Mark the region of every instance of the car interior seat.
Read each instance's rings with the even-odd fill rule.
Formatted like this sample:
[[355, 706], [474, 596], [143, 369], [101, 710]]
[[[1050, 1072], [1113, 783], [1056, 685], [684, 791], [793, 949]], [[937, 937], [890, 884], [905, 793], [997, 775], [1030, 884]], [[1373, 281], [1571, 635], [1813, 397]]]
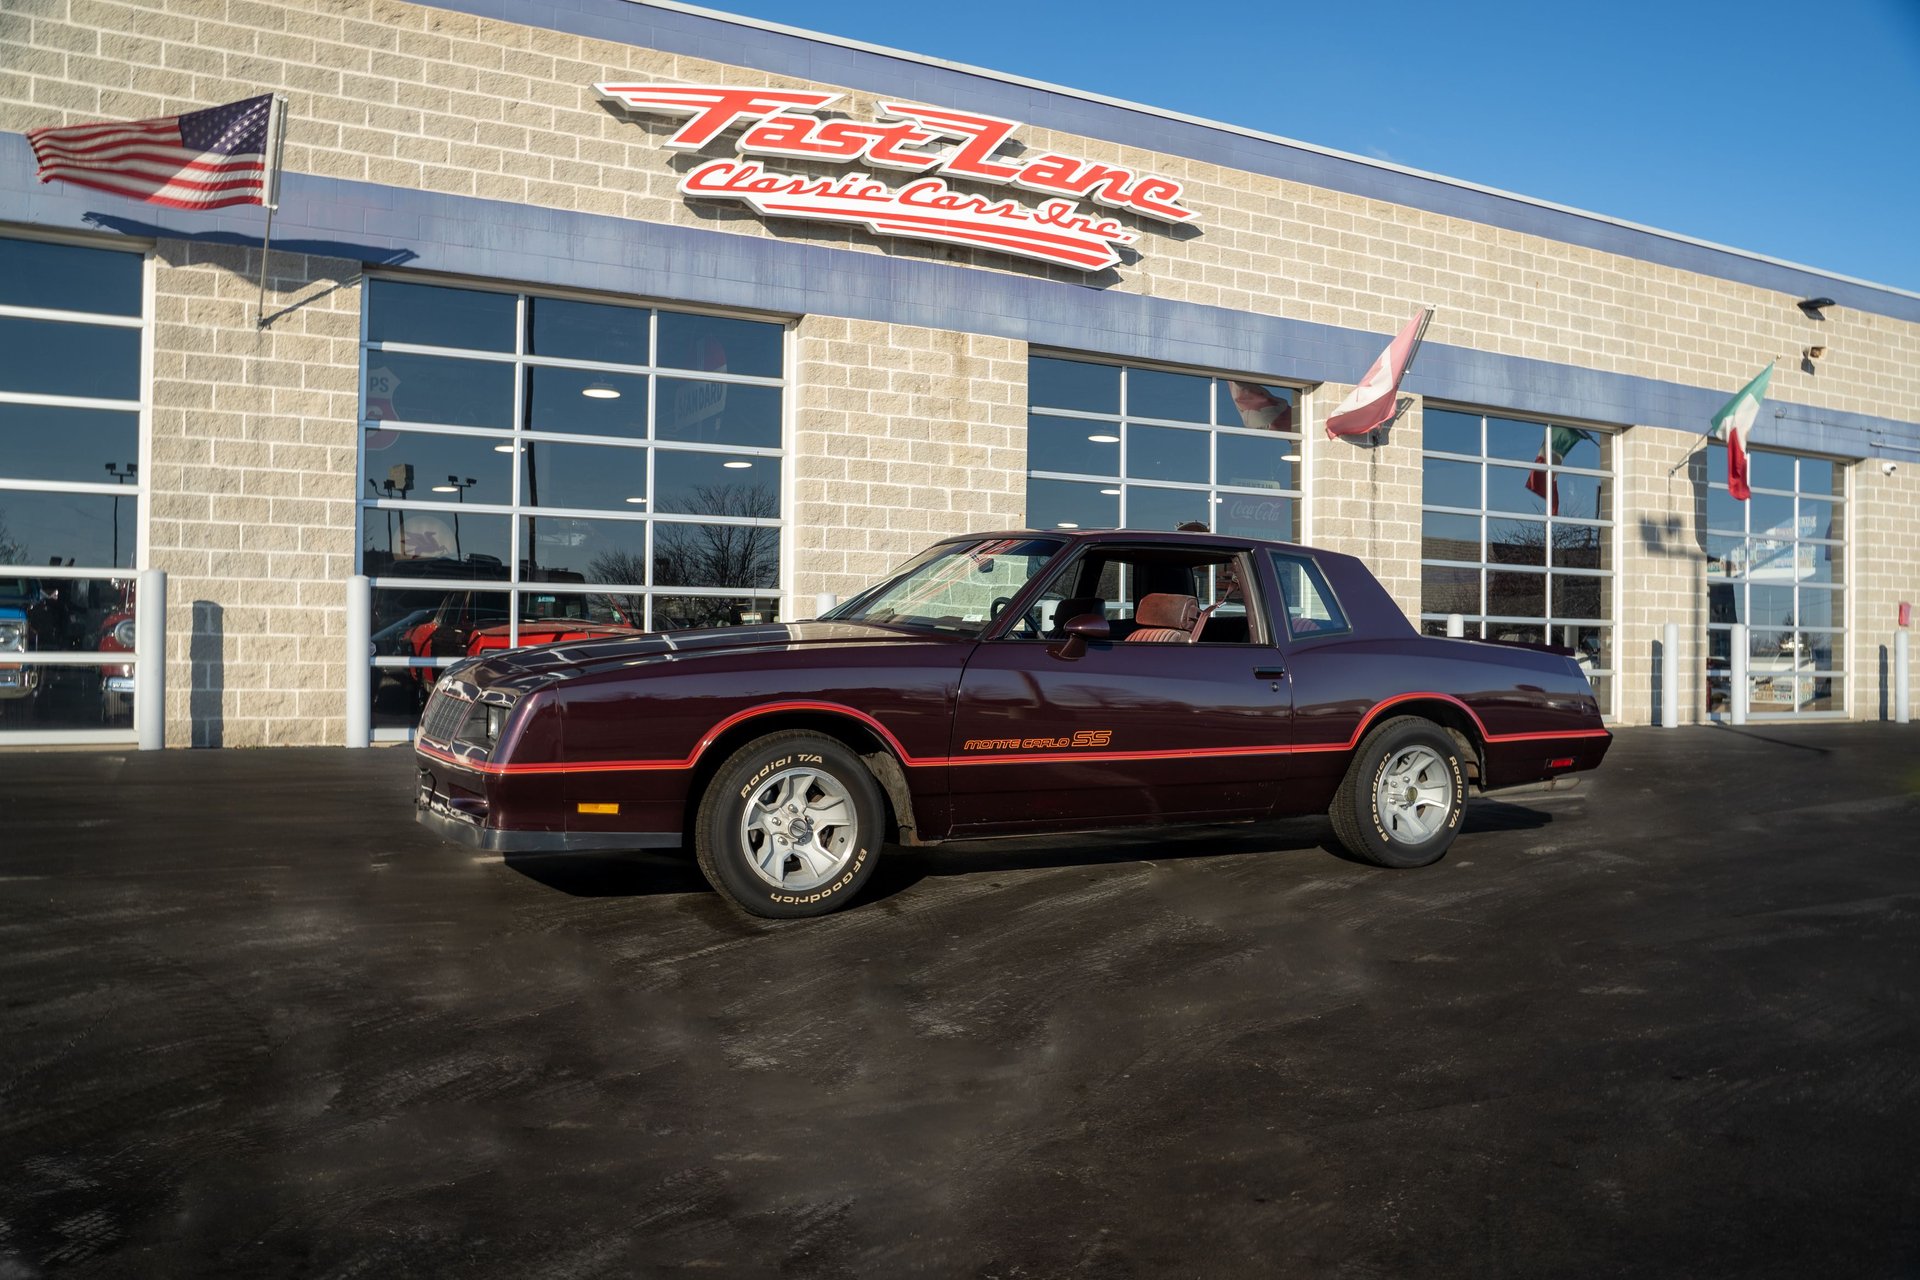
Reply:
[[1191, 643], [1200, 617], [1200, 607], [1195, 596], [1158, 593], [1141, 597], [1134, 614], [1138, 627], [1125, 637], [1126, 642], [1169, 643]]

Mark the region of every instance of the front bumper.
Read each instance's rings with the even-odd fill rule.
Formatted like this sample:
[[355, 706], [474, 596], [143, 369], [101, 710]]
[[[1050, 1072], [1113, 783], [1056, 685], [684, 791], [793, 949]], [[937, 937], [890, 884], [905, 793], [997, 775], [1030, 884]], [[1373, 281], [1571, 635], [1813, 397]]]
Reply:
[[677, 848], [683, 843], [680, 832], [577, 832], [538, 830], [510, 830], [486, 825], [485, 816], [433, 789], [431, 777], [423, 772], [416, 794], [416, 821], [443, 838], [487, 853], [513, 854], [606, 852]]

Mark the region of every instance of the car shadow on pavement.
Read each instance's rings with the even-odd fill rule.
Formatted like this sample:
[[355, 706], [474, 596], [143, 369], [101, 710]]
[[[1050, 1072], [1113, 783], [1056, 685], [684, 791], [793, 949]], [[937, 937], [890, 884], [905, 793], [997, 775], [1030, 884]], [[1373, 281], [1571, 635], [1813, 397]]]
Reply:
[[[1316, 850], [1357, 866], [1371, 866], [1342, 849], [1324, 818], [1302, 818], [1266, 823], [967, 841], [917, 848], [889, 846], [857, 900], [863, 903], [886, 901], [929, 879], [1283, 853]], [[505, 865], [538, 884], [573, 897], [604, 898], [711, 894], [689, 851], [656, 852], [508, 855]], [[1553, 814], [1500, 800], [1479, 799], [1469, 802], [1462, 833], [1535, 830], [1553, 823]]]
[[711, 892], [691, 855], [677, 852], [600, 853], [509, 855], [503, 861], [512, 870], [544, 886], [574, 897], [628, 897]]
[[1003, 840], [958, 841], [933, 847], [889, 849], [860, 895], [860, 902], [881, 902], [932, 878], [1168, 862], [1221, 857], [1280, 854], [1323, 847], [1326, 835], [1324, 822], [1297, 819], [1276, 823], [1014, 838]]
[[1463, 818], [1462, 834], [1481, 832], [1534, 830], [1550, 825], [1555, 819], [1552, 813], [1504, 800], [1480, 798], [1468, 800]]

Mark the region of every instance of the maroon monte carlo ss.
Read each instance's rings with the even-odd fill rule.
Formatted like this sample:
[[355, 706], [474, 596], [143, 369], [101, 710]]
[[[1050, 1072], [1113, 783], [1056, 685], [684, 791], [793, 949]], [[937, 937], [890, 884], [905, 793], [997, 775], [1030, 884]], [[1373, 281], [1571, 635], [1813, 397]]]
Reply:
[[1212, 534], [1008, 532], [945, 540], [817, 621], [600, 639], [481, 656], [448, 670], [425, 709], [418, 736], [418, 819], [453, 840], [500, 853], [691, 847], [712, 886], [743, 911], [774, 918], [824, 914], [855, 897], [886, 844], [1166, 824], [1231, 822], [1328, 812], [1340, 842], [1356, 856], [1392, 868], [1433, 863], [1455, 838], [1470, 782], [1484, 790], [1545, 781], [1598, 766], [1610, 743], [1589, 683], [1568, 651], [1419, 636], [1360, 560], [1326, 551]]

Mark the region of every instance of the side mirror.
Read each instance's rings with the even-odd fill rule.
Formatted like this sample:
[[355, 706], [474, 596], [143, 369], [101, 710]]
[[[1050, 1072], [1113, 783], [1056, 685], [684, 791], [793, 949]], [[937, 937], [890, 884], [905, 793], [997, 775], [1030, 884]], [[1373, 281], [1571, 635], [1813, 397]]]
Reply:
[[1064, 625], [1066, 640], [1048, 650], [1053, 656], [1066, 660], [1076, 660], [1085, 654], [1089, 641], [1108, 641], [1111, 637], [1111, 629], [1104, 615], [1089, 613], [1075, 616]]

